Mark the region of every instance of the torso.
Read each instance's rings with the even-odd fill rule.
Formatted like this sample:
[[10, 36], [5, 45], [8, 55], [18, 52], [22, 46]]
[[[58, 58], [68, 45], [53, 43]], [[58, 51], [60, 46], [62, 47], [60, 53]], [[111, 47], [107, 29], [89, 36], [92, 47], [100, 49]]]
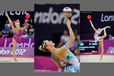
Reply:
[[19, 33], [19, 30], [17, 29], [15, 29], [15, 33], [19, 34], [17, 33]]
[[66, 54], [70, 54], [73, 55], [71, 52], [66, 49], [62, 48], [59, 49], [59, 48], [53, 52], [53, 54], [56, 60], [57, 59], [61, 61], [65, 61], [64, 62], [68, 63], [68, 61], [65, 56]]
[[100, 41], [102, 40], [99, 40], [100, 36], [99, 36], [102, 31], [96, 31], [94, 34], [94, 36], [95, 42]]
[[14, 35], [16, 38], [20, 38], [23, 34], [23, 31], [21, 30], [15, 29], [15, 31]]

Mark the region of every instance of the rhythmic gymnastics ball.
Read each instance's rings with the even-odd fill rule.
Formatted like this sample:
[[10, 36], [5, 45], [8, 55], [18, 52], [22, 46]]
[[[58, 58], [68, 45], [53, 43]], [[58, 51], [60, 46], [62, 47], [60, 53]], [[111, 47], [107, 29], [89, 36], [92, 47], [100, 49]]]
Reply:
[[70, 18], [72, 15], [72, 9], [69, 7], [65, 7], [64, 9], [63, 7], [63, 12], [62, 13], [64, 17]]
[[27, 19], [31, 18], [30, 17], [30, 14], [26, 14], [25, 17]]
[[91, 15], [89, 15], [88, 14], [87, 19], [91, 20]]

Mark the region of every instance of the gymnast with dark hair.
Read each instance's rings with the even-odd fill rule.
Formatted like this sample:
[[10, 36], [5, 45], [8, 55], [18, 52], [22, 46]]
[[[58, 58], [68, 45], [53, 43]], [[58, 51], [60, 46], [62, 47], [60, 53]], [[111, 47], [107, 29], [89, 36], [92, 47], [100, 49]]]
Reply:
[[[55, 48], [55, 43], [53, 43], [53, 42], [48, 40], [44, 40], [42, 44], [42, 45], [38, 48], [44, 52], [50, 52], [51, 54], [52, 59], [60, 70], [66, 72], [79, 72], [80, 70], [80, 63], [78, 58], [68, 49], [74, 41], [75, 39], [75, 37], [71, 27], [71, 23], [69, 19], [68, 18], [66, 24], [68, 28], [70, 36], [70, 38], [65, 44], [64, 46], [63, 44], [63, 46], [59, 48]], [[60, 61], [63, 61], [67, 64], [63, 65], [65, 66], [61, 65]]]

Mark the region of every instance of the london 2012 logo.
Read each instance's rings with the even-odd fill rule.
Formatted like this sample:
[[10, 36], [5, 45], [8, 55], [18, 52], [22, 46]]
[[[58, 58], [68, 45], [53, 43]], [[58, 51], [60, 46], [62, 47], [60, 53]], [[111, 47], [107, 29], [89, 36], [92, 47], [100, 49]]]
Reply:
[[[54, 8], [52, 7], [51, 6], [48, 10], [48, 12], [44, 12], [40, 11], [35, 12], [34, 17], [34, 22], [37, 23], [42, 24], [40, 23], [44, 24], [46, 23], [49, 24], [65, 24], [66, 20], [64, 16], [63, 17], [62, 12], [60, 12], [54, 11]], [[73, 8], [72, 11], [73, 9], [73, 14], [71, 18], [71, 23], [75, 25], [78, 25], [80, 22], [80, 18], [79, 20], [80, 15], [80, 11], [77, 9]]]
[[107, 54], [114, 54], [114, 47], [109, 47], [108, 52], [107, 50]]

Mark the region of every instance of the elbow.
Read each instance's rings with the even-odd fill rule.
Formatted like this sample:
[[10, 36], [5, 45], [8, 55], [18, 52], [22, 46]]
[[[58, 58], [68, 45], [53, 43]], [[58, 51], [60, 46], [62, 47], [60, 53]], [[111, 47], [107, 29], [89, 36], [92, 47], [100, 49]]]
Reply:
[[72, 42], [76, 41], [75, 40], [75, 37], [71, 37], [70, 40]]
[[75, 40], [75, 36], [73, 36], [72, 38], [73, 42]]
[[11, 21], [8, 22], [12, 25], [13, 25], [13, 22]]
[[65, 71], [64, 70], [63, 66], [62, 68], [60, 68], [61, 71]]
[[64, 69], [61, 69], [61, 71], [64, 71]]
[[14, 22], [10, 21], [8, 22], [11, 24]]

